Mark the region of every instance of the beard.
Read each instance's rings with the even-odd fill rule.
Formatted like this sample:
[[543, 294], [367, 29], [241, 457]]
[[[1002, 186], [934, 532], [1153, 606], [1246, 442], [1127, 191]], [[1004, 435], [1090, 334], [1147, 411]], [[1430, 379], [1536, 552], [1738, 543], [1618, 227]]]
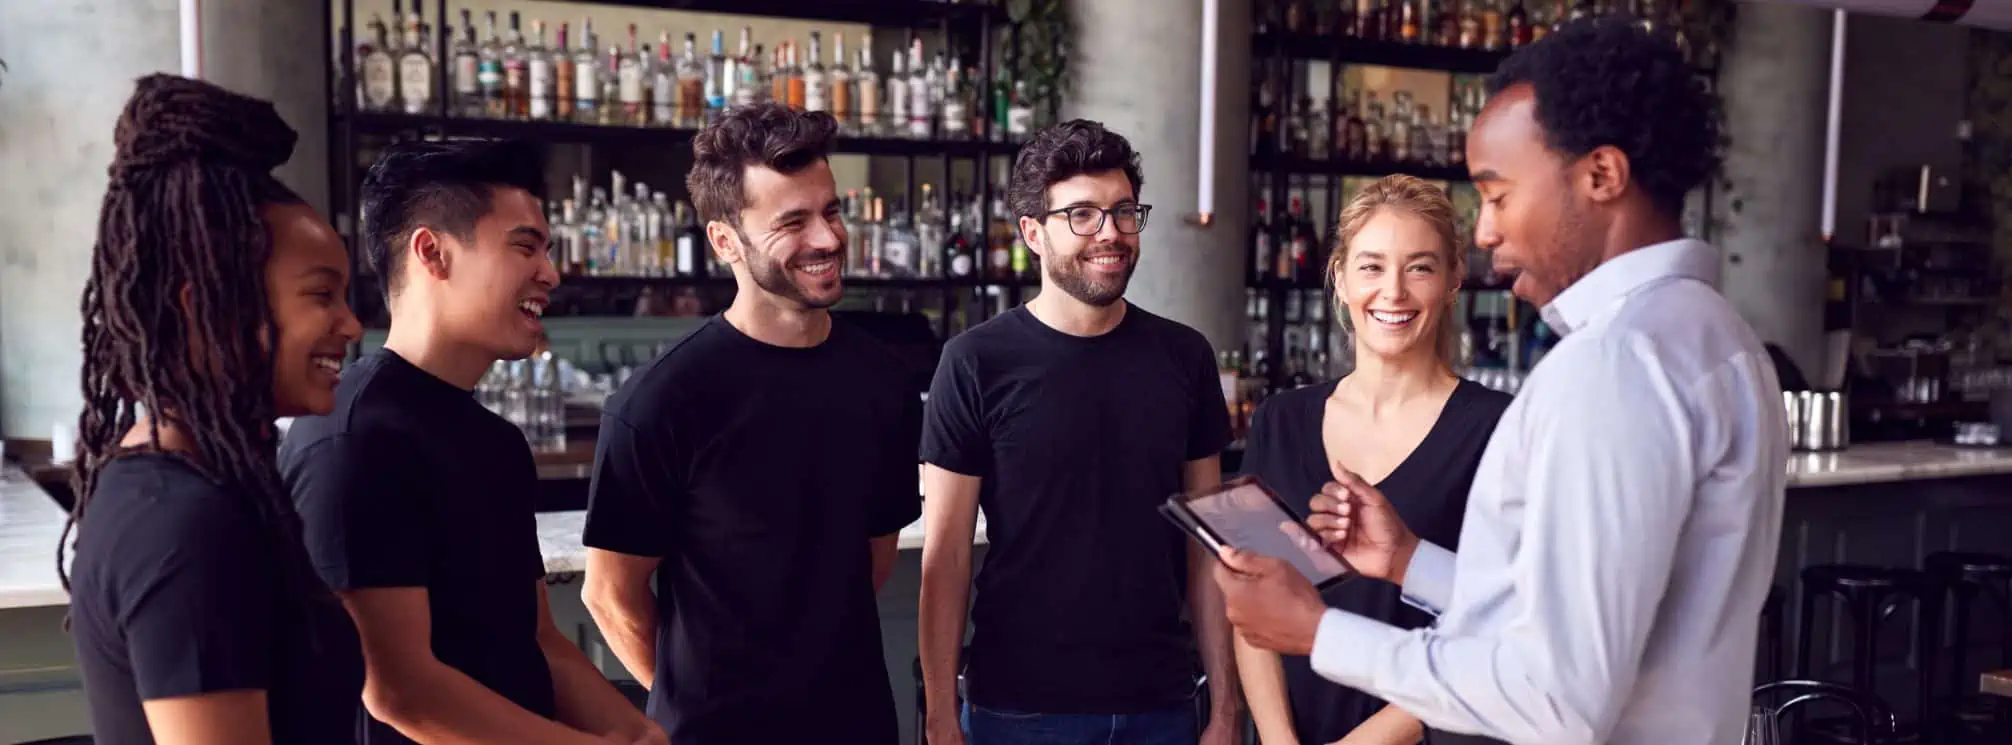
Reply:
[[[843, 298], [842, 285], [835, 281], [828, 296], [819, 296], [820, 291], [804, 286], [785, 263], [753, 250], [744, 251], [750, 274], [756, 285], [764, 291], [785, 299], [805, 309], [827, 309], [837, 304]], [[813, 263], [827, 259], [842, 262], [835, 277], [843, 274], [843, 254], [836, 251], [817, 251], [801, 254], [795, 259], [807, 263]], [[752, 243], [743, 237], [743, 245], [751, 247]]]
[[1041, 262], [1047, 277], [1062, 291], [1079, 301], [1095, 307], [1109, 307], [1124, 296], [1130, 279], [1136, 267], [1137, 251], [1131, 250], [1124, 264], [1124, 270], [1117, 278], [1110, 280], [1093, 279], [1087, 273], [1081, 256], [1090, 251], [1086, 250], [1063, 261]]

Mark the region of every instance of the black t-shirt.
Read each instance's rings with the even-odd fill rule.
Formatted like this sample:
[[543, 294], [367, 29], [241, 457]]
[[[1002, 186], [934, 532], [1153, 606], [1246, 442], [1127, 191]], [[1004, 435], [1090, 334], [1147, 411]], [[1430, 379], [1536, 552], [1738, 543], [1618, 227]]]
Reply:
[[[345, 370], [331, 415], [297, 419], [281, 447], [282, 471], [302, 514], [308, 550], [320, 575], [335, 591], [416, 586], [428, 590], [433, 655], [531, 713], [554, 716], [554, 684], [536, 637], [539, 624], [537, 592], [545, 572], [535, 533], [536, 467], [527, 442], [517, 427], [482, 406], [473, 395], [410, 364], [389, 350], [379, 350]], [[411, 742], [387, 725], [368, 719], [364, 744]]]
[[663, 559], [657, 571], [657, 665], [648, 710], [678, 744], [816, 741], [837, 735], [846, 742], [894, 743], [899, 726], [883, 657], [868, 539], [897, 533], [920, 516], [915, 450], [922, 415], [918, 396], [893, 353], [858, 328], [836, 320], [827, 339], [813, 348], [784, 348], [757, 341], [715, 316], [638, 373], [609, 400], [602, 421], [584, 535], [588, 547]]
[[990, 544], [977, 580], [967, 672], [970, 701], [981, 706], [1046, 713], [1123, 714], [1151, 711], [1182, 704], [1194, 695], [1198, 660], [1186, 617], [1187, 539], [1155, 509], [1183, 487], [1183, 467], [1189, 461], [1218, 455], [1231, 437], [1211, 346], [1198, 332], [1133, 305], [1114, 329], [1097, 337], [1077, 337], [1052, 329], [1021, 306], [981, 324], [948, 343], [931, 386], [921, 450], [922, 460], [953, 472], [981, 477], [980, 503]]
[[[1390, 475], [1377, 484], [1409, 527], [1423, 539], [1451, 549], [1456, 547], [1470, 488], [1484, 448], [1511, 397], [1464, 379], [1460, 382], [1426, 436]], [[1336, 381], [1272, 395], [1256, 410], [1248, 437], [1242, 473], [1255, 476], [1280, 495], [1303, 519], [1309, 515], [1309, 501], [1332, 476], [1321, 433], [1326, 402], [1336, 389]], [[1304, 743], [1327, 743], [1341, 738], [1385, 705], [1383, 700], [1330, 682], [1313, 672], [1306, 657], [1282, 657], [1295, 730]], [[1331, 587], [1323, 593], [1325, 604], [1407, 629], [1431, 625], [1433, 617], [1402, 602], [1400, 589], [1386, 582], [1353, 581]]]
[[[174, 456], [140, 452], [119, 458], [103, 468], [81, 530], [72, 570], [71, 612], [72, 630], [97, 742], [109, 745], [153, 744], [142, 701], [235, 690], [265, 690], [273, 743], [352, 744], [353, 723], [363, 684], [363, 664], [356, 634], [345, 612], [322, 587], [288, 589], [279, 568], [292, 561], [299, 567], [294, 581], [315, 582], [303, 550], [279, 547], [247, 498], [232, 494]], [[301, 592], [319, 595], [303, 602]]]

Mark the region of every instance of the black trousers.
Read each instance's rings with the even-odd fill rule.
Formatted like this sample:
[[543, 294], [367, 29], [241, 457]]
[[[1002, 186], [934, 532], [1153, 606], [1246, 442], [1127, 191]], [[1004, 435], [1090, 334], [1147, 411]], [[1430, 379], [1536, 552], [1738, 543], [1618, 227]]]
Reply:
[[1425, 740], [1426, 745], [1503, 745], [1502, 741], [1491, 738], [1470, 735], [1449, 733], [1427, 729]]

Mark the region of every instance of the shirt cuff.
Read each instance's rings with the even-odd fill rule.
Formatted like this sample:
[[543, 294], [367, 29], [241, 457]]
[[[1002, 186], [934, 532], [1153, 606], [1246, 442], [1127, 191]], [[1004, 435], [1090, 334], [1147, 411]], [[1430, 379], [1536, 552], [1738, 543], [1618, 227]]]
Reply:
[[1435, 616], [1439, 615], [1450, 601], [1455, 573], [1455, 554], [1431, 542], [1421, 540], [1415, 550], [1406, 570], [1401, 596], [1405, 603]]
[[1375, 662], [1388, 657], [1386, 649], [1404, 635], [1404, 631], [1384, 623], [1340, 610], [1330, 608], [1324, 612], [1317, 628], [1312, 653], [1309, 659], [1311, 668], [1321, 677], [1340, 685], [1364, 691], [1372, 691]]

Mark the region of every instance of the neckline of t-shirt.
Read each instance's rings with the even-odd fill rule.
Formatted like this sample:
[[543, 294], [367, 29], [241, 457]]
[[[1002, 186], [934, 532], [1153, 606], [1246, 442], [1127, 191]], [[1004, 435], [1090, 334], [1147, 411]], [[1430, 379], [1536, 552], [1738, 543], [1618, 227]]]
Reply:
[[735, 326], [722, 312], [711, 317], [709, 323], [728, 335], [738, 343], [749, 348], [761, 350], [765, 353], [795, 356], [815, 354], [827, 348], [840, 336], [843, 324], [836, 316], [832, 317], [829, 331], [825, 339], [816, 345], [805, 347], [794, 347], [772, 344], [753, 337]]
[[1116, 325], [1104, 333], [1092, 336], [1079, 336], [1062, 331], [1049, 325], [1034, 314], [1026, 303], [1019, 304], [1008, 313], [1020, 322], [1037, 330], [1039, 335], [1065, 343], [1076, 344], [1092, 344], [1117, 337], [1122, 332], [1134, 325], [1134, 318], [1144, 311], [1136, 305], [1127, 301], [1125, 312]]
[[391, 349], [380, 347], [379, 354], [388, 360], [387, 364], [401, 369], [401, 374], [418, 381], [421, 386], [438, 387], [444, 391], [450, 391], [473, 400], [475, 391], [463, 389], [418, 366]]
[[[1389, 473], [1371, 486], [1382, 491], [1399, 477], [1411, 470], [1421, 454], [1443, 436], [1443, 431], [1450, 426], [1449, 419], [1464, 416], [1462, 401], [1472, 393], [1471, 388], [1480, 388], [1479, 384], [1461, 377], [1456, 383], [1455, 389], [1449, 396], [1426, 434]], [[1340, 382], [1338, 378], [1325, 386], [1327, 394], [1321, 397], [1321, 407], [1313, 419], [1313, 442], [1319, 443], [1320, 456], [1317, 460], [1325, 469], [1328, 459], [1322, 434], [1324, 423], [1325, 402]], [[1322, 483], [1331, 478], [1323, 472]]]

